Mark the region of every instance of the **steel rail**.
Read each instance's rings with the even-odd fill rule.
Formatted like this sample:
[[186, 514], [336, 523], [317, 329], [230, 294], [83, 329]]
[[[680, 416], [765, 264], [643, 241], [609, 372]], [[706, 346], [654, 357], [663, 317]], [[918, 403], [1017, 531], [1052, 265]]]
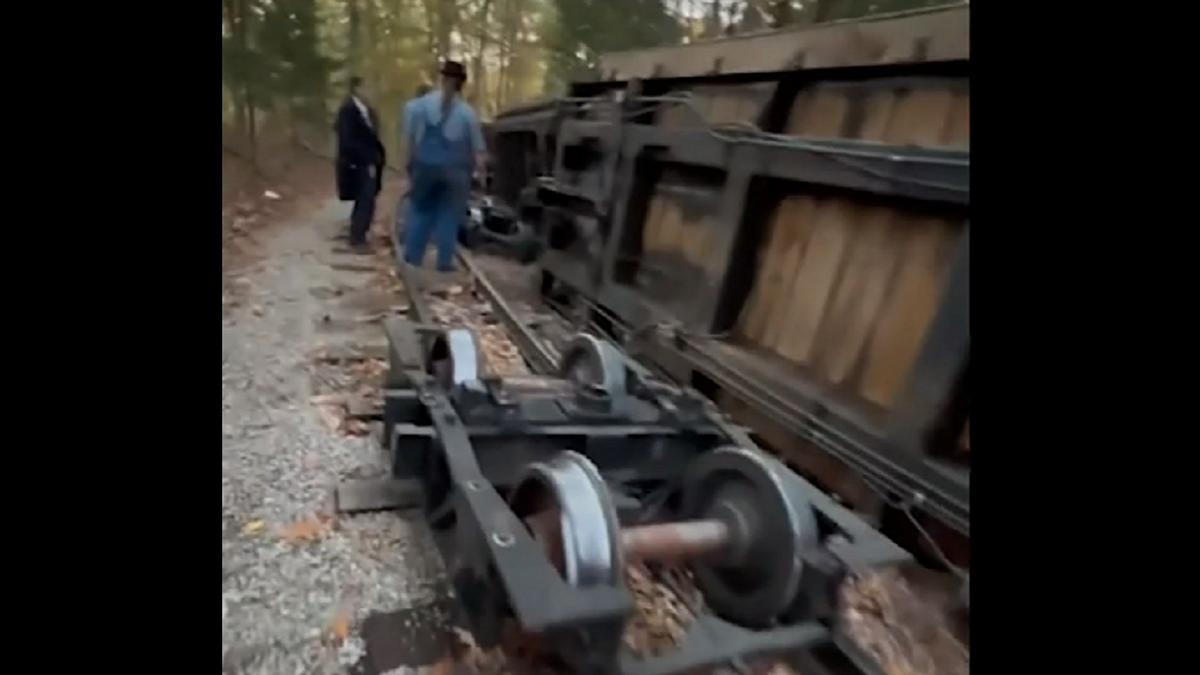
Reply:
[[[485, 301], [489, 303], [523, 358], [535, 374], [547, 375], [557, 373], [558, 361], [551, 349], [536, 336], [529, 327], [522, 323], [514, 310], [467, 251], [458, 250], [458, 262], [469, 275]], [[422, 284], [411, 266], [404, 261], [402, 246], [394, 245], [393, 250], [398, 277], [408, 298], [410, 318], [420, 325], [433, 326], [436, 322], [432, 309], [422, 291]]]
[[515, 312], [467, 252], [460, 249], [458, 256], [460, 263], [470, 274], [484, 298], [493, 306], [498, 317], [507, 330], [514, 343], [533, 371], [538, 374], [547, 375], [557, 373], [558, 361], [548, 347], [529, 328], [520, 321]]

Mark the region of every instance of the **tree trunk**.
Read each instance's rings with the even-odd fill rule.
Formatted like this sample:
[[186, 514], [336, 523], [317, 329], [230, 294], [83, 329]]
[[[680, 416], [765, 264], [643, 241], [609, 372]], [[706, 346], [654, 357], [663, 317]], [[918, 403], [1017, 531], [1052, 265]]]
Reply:
[[251, 159], [257, 163], [257, 123], [255, 107], [255, 98], [252, 92], [247, 90], [245, 94], [245, 119], [244, 130], [247, 140]]
[[481, 115], [485, 114], [485, 110], [487, 105], [486, 70], [484, 63], [485, 56], [490, 46], [490, 37], [489, 33], [491, 8], [492, 10], [493, 0], [484, 0], [478, 19], [479, 24], [478, 37], [478, 51], [474, 58], [473, 73], [475, 99], [474, 104]]
[[515, 45], [521, 37], [521, 26], [523, 14], [525, 8], [520, 0], [506, 0], [500, 13], [499, 21], [500, 25], [500, 64], [496, 89], [494, 109], [501, 110], [509, 103], [512, 86], [512, 63], [515, 52]]
[[360, 52], [360, 15], [357, 0], [347, 0], [347, 20], [348, 25], [347, 52], [347, 60], [349, 67], [352, 71], [358, 67], [358, 59]]
[[250, 137], [249, 123], [250, 117], [248, 113], [250, 106], [249, 102], [251, 74], [248, 61], [249, 45], [247, 20], [249, 15], [246, 0], [223, 0], [223, 5], [228, 15], [230, 33], [232, 41], [238, 48], [237, 54], [239, 61], [233, 65], [234, 82], [231, 82], [231, 89], [234, 98], [235, 114], [239, 129], [242, 134]]

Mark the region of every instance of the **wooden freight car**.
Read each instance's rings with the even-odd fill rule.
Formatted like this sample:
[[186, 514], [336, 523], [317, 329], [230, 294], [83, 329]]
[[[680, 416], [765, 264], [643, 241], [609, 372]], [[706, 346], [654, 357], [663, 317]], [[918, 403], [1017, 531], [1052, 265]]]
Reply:
[[789, 462], [896, 534], [918, 522], [938, 540], [957, 564], [969, 565], [969, 6], [774, 32], [606, 56], [596, 81], [576, 83], [566, 98], [506, 112], [494, 122], [495, 192], [538, 222], [550, 245], [542, 260], [544, 291], [568, 299], [589, 321], [621, 338], [650, 363], [702, 390]]

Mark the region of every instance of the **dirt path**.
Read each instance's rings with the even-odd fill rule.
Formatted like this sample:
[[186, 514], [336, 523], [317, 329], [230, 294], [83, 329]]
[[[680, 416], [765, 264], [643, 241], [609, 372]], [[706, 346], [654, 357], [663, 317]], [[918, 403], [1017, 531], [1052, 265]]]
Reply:
[[348, 208], [331, 201], [299, 219], [261, 232], [258, 261], [232, 281], [241, 288], [241, 301], [223, 317], [223, 440], [222, 473], [223, 529], [223, 673], [278, 675], [379, 671], [365, 665], [360, 627], [385, 614], [409, 633], [389, 634], [389, 641], [412, 644], [394, 654], [391, 672], [420, 672], [396, 667], [430, 663], [437, 655], [423, 654], [432, 642], [422, 617], [435, 616], [445, 584], [425, 526], [387, 513], [338, 520], [332, 517], [331, 488], [339, 479], [382, 473], [376, 441], [367, 436], [344, 436], [330, 429], [312, 398], [334, 386], [312, 367], [314, 353], [341, 346], [363, 347], [382, 340], [378, 326], [355, 319], [370, 307], [375, 281], [366, 261], [334, 253], [330, 236]]

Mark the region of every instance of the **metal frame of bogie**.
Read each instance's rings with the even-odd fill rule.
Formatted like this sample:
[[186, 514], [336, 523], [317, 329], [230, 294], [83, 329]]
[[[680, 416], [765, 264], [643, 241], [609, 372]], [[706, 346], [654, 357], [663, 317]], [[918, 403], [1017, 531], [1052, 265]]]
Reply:
[[[950, 61], [648, 80], [637, 83], [644, 96], [627, 96], [618, 103], [604, 94], [631, 85], [615, 81], [577, 84], [571, 98], [547, 108], [501, 116], [492, 132], [499, 138], [510, 132], [554, 137], [558, 152], [553, 177], [544, 177], [532, 185], [550, 211], [603, 218], [600, 257], [550, 250], [539, 263], [553, 279], [631, 328], [679, 318], [692, 335], [713, 335], [729, 330], [751, 284], [749, 266], [733, 264], [757, 248], [748, 212], [763, 196], [755, 185], [763, 179], [800, 183], [882, 199], [908, 201], [966, 216], [969, 208], [969, 150], [890, 145], [880, 143], [778, 136], [781, 130], [797, 92], [816, 83], [835, 81], [852, 85], [884, 79], [888, 86], [937, 78], [948, 86], [967, 87], [968, 61]], [[923, 510], [963, 536], [969, 537], [969, 469], [943, 462], [932, 447], [950, 442], [942, 432], [960, 425], [967, 415], [967, 372], [969, 364], [969, 223], [954, 255], [940, 304], [898, 405], [882, 420], [866, 415], [798, 377], [781, 378], [778, 386], [727, 365], [705, 339], [682, 337], [648, 344], [645, 356], [661, 363], [679, 363], [751, 405], [783, 428], [817, 445], [902, 501]], [[713, 289], [687, 288], [687, 312], [665, 310], [619, 280], [629, 257], [637, 257], [638, 230], [658, 173], [666, 163], [718, 174], [716, 210], [724, 226], [709, 248], [726, 253], [725, 273]], [[774, 88], [758, 122], [758, 130], [723, 128], [666, 128], [655, 125], [658, 109], [673, 99], [667, 93], [694, 85], [774, 82]], [[564, 167], [563, 155], [580, 145], [603, 157], [589, 169], [599, 173], [598, 191], [567, 184], [580, 172], [577, 166]], [[626, 114], [599, 116], [583, 112], [583, 101], [626, 109]], [[499, 157], [501, 167], [513, 158]]]
[[[424, 484], [426, 513], [478, 644], [485, 647], [499, 643], [507, 621], [513, 620], [577, 673], [660, 675], [793, 653], [837, 639], [832, 625], [837, 585], [846, 571], [905, 562], [910, 556], [810, 484], [756, 448], [740, 429], [728, 425], [698, 393], [659, 382], [607, 341], [581, 334], [564, 351], [557, 376], [491, 378], [470, 331], [425, 328], [399, 318], [385, 323], [390, 351], [385, 396], [385, 439], [396, 478], [417, 478]], [[657, 509], [659, 527], [665, 514], [685, 522], [674, 523], [676, 537], [723, 528], [724, 534], [696, 551], [692, 569], [713, 611], [701, 612], [681, 648], [658, 657], [636, 659], [621, 643], [622, 630], [634, 606], [619, 569], [647, 531], [635, 528]], [[536, 537], [531, 522], [545, 510], [548, 495], [565, 521], [556, 539], [576, 541], [555, 550], [576, 557], [573, 567], [548, 552], [547, 539]], [[637, 548], [637, 556], [654, 558], [665, 545]]]

